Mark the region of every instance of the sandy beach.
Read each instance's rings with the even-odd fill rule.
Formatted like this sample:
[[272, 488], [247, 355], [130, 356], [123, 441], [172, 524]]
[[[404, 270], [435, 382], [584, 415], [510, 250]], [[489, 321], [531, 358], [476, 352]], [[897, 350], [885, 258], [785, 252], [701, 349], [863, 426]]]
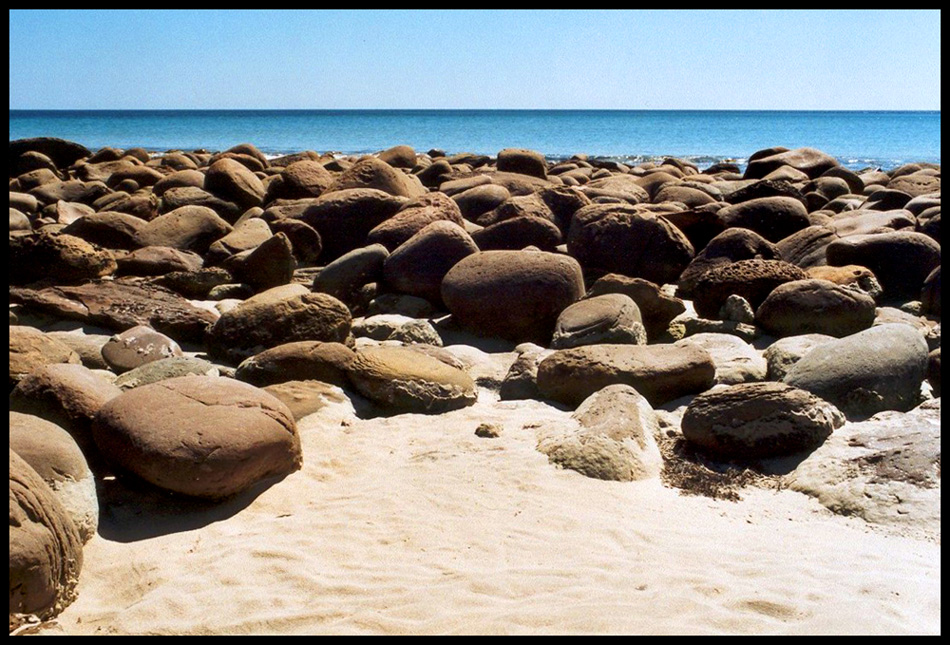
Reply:
[[[831, 513], [812, 498], [789, 490], [743, 488], [739, 503], [682, 494], [657, 482], [604, 482], [554, 467], [536, 449], [537, 425], [569, 414], [540, 402], [499, 402], [484, 388], [476, 405], [434, 418], [415, 414], [360, 420], [345, 398], [302, 420], [299, 426], [305, 458], [303, 469], [274, 484], [206, 510], [133, 491], [101, 518], [100, 533], [85, 546], [85, 566], [76, 601], [56, 620], [64, 633], [75, 634], [932, 634], [940, 632], [940, 546], [937, 536], [918, 531], [911, 535]], [[502, 436], [492, 439], [475, 437], [474, 428], [485, 420], [503, 425]]]

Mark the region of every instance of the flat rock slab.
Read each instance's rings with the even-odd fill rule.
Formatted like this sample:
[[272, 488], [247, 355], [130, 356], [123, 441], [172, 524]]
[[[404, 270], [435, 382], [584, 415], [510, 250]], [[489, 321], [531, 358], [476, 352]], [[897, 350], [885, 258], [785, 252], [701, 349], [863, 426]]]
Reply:
[[93, 435], [102, 454], [120, 466], [162, 489], [200, 498], [219, 499], [235, 495], [264, 479], [287, 475], [301, 468], [302, 458], [299, 438], [292, 414], [278, 399], [258, 388], [229, 378], [191, 375], [170, 379], [128, 390], [105, 405], [96, 417], [93, 427]]
[[940, 403], [938, 398], [906, 413], [889, 411], [880, 413], [863, 422], [846, 424], [785, 478], [790, 488], [815, 497], [823, 505], [838, 514], [859, 516], [871, 523], [899, 526], [911, 529], [939, 526], [941, 513], [940, 470]]
[[208, 328], [216, 322], [217, 316], [209, 310], [196, 307], [187, 300], [172, 292], [157, 286], [133, 284], [118, 281], [100, 280], [77, 286], [50, 287], [38, 290], [10, 288], [11, 300], [40, 311], [64, 318], [77, 320], [121, 332], [139, 325], [147, 325], [179, 342], [201, 343]]

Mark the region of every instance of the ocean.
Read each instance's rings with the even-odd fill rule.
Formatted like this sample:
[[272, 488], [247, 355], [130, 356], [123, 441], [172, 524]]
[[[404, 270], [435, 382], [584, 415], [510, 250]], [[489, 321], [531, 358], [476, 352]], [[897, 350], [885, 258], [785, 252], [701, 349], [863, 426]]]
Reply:
[[78, 111], [10, 110], [10, 140], [41, 136], [59, 137], [80, 143], [93, 150], [106, 146], [123, 148], [142, 147], [152, 152], [203, 149], [218, 151], [249, 141], [268, 156], [306, 150], [344, 154], [373, 153], [398, 144], [408, 144], [421, 153], [436, 148], [448, 153], [467, 152], [490, 155], [509, 147], [535, 149], [554, 161], [579, 153], [634, 163], [674, 156], [690, 160], [701, 168], [718, 161], [731, 160], [744, 167], [747, 157], [759, 149], [776, 146], [817, 148], [837, 158], [844, 166], [854, 169], [873, 167], [888, 169], [910, 162], [940, 163], [940, 111], [711, 111], [689, 110], [124, 110]]

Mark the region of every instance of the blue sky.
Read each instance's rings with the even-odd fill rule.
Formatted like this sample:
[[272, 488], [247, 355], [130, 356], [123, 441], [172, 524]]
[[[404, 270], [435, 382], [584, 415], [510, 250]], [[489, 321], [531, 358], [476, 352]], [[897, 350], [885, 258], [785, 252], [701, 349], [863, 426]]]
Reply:
[[433, 108], [679, 109], [940, 109], [940, 11], [10, 11], [10, 109]]

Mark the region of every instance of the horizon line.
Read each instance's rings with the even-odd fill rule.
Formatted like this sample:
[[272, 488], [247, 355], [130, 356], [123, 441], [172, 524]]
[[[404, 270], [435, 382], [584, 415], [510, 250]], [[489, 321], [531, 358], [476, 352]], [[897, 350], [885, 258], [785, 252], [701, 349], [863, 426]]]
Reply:
[[204, 111], [229, 112], [262, 112], [269, 111], [292, 112], [327, 111], [363, 111], [386, 112], [401, 111], [418, 112], [455, 111], [479, 111], [490, 112], [494, 111], [529, 112], [534, 111], [563, 112], [577, 112], [581, 111], [596, 112], [937, 112], [941, 109], [910, 108], [900, 109], [836, 108], [832, 109], [742, 108], [484, 108], [480, 107], [452, 108], [329, 108], [322, 107], [308, 108], [269, 108], [9, 108], [8, 112], [115, 112], [119, 111], [130, 112], [200, 112]]

